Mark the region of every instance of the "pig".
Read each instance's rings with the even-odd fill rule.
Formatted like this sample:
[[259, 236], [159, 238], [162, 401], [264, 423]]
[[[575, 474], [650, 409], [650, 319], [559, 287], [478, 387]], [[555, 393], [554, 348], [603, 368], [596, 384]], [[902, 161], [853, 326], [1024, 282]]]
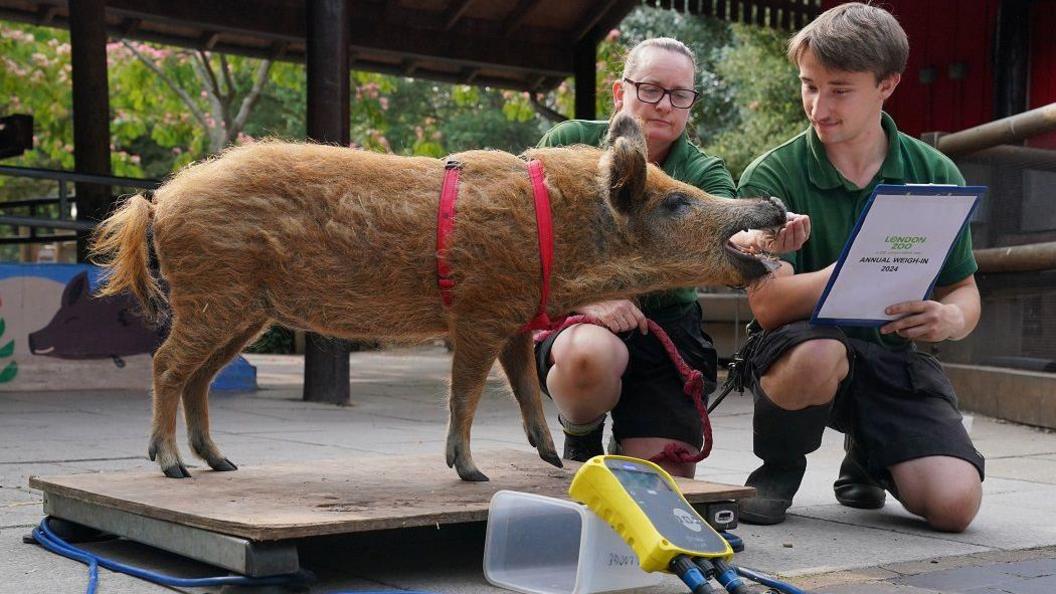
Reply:
[[[486, 378], [498, 358], [518, 403], [527, 439], [545, 462], [562, 466], [545, 421], [533, 359], [533, 337], [522, 329], [541, 306], [541, 259], [527, 158], [542, 162], [553, 215], [552, 291], [545, 312], [554, 319], [579, 305], [675, 287], [708, 284], [743, 285], [768, 275], [764, 258], [736, 249], [729, 237], [743, 229], [777, 229], [787, 216], [777, 199], [735, 200], [719, 198], [674, 180], [646, 160], [646, 145], [639, 121], [622, 114], [613, 118], [605, 150], [584, 146], [527, 150], [523, 155], [475, 150], [452, 155], [462, 166], [456, 221], [445, 251], [453, 282], [451, 306], [444, 305], [436, 274], [438, 204], [445, 167], [443, 160], [382, 154], [326, 145], [269, 141], [229, 149], [220, 156], [181, 170], [148, 199], [141, 195], [128, 199], [97, 230], [92, 244], [96, 260], [110, 269], [102, 296], [131, 291], [152, 317], [171, 313], [171, 329], [153, 359], [153, 417], [148, 452], [169, 478], [190, 477], [175, 442], [176, 415], [181, 396], [191, 450], [217, 472], [237, 469], [210, 438], [207, 399], [209, 379], [270, 322], [343, 339], [421, 340], [446, 336], [453, 346], [445, 462], [465, 481], [489, 480], [475, 465], [470, 450], [470, 429]], [[148, 232], [168, 295], [149, 270]]]
[[67, 284], [60, 299], [60, 308], [46, 326], [28, 335], [28, 343], [31, 354], [67, 359], [91, 359], [112, 358], [119, 367], [125, 366], [120, 357], [138, 354], [152, 353], [161, 342], [164, 330], [150, 328], [136, 312], [139, 307], [130, 294], [124, 293], [98, 298], [90, 293], [87, 271], [76, 274]]

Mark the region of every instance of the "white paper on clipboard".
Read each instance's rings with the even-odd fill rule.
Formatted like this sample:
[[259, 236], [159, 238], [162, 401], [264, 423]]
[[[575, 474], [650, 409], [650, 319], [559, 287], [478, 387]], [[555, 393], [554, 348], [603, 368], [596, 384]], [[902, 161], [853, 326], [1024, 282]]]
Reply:
[[887, 307], [900, 302], [921, 300], [929, 294], [960, 231], [967, 223], [985, 188], [930, 185], [879, 185], [874, 191], [846, 245], [826, 288], [814, 311], [812, 322], [820, 324], [869, 326], [881, 325], [896, 318], [883, 312]]

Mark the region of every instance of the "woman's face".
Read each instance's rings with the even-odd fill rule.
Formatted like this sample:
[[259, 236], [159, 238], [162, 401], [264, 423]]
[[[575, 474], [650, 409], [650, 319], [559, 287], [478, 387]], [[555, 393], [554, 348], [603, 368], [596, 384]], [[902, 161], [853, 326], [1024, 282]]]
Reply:
[[[674, 108], [671, 104], [669, 94], [665, 94], [658, 104], [651, 104], [640, 101], [637, 96], [635, 85], [625, 81], [616, 81], [613, 88], [615, 108], [617, 112], [622, 111], [639, 118], [643, 123], [647, 140], [651, 148], [658, 145], [669, 145], [684, 132], [691, 109]], [[632, 72], [628, 72], [627, 78], [635, 81], [648, 83], [662, 87], [667, 90], [684, 89], [692, 90], [694, 86], [694, 70], [691, 60], [683, 54], [655, 47], [647, 47], [641, 53], [638, 66]]]

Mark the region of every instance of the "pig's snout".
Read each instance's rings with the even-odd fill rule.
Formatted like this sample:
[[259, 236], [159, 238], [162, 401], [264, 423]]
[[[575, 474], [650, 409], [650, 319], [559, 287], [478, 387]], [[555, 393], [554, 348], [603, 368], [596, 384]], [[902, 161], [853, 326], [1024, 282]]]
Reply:
[[752, 213], [753, 222], [746, 228], [755, 229], [774, 229], [782, 227], [787, 219], [787, 209], [781, 200], [776, 197], [771, 197], [759, 201], [757, 210]]

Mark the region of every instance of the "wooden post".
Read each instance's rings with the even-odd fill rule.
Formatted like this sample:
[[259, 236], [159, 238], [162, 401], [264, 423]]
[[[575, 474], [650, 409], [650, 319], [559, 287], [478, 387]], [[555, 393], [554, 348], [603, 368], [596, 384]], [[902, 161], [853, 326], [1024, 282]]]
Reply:
[[[307, 134], [311, 140], [348, 146], [350, 140], [349, 101], [349, 63], [350, 17], [348, 0], [308, 0], [306, 5]], [[305, 344], [304, 400], [347, 404], [350, 400], [349, 348], [345, 341], [307, 334]]]
[[[107, 35], [105, 27], [105, 0], [69, 0], [70, 20], [75, 172], [102, 176], [110, 174], [110, 156], [109, 109], [106, 52]], [[77, 220], [97, 222], [105, 218], [112, 204], [111, 190], [109, 186], [77, 182], [75, 186], [76, 194]], [[89, 232], [77, 232], [77, 261], [86, 262]]]
[[597, 42], [588, 36], [574, 46], [573, 63], [575, 90], [575, 102], [574, 111], [576, 119], [597, 119], [596, 104], [597, 99], [596, 80]]

